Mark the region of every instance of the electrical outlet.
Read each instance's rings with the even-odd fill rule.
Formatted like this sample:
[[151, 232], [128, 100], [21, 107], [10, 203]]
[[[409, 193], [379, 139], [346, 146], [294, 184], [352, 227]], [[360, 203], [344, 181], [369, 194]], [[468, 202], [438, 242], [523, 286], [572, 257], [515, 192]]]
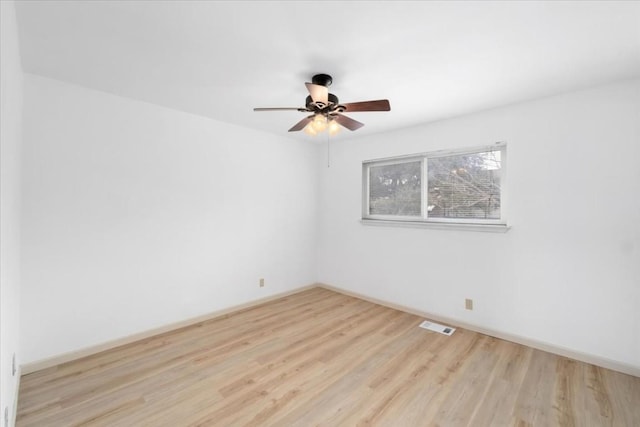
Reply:
[[465, 309], [469, 310], [473, 310], [473, 300], [471, 299], [465, 299]]
[[16, 358], [15, 353], [13, 353], [12, 360], [12, 376], [15, 376], [17, 370], [16, 367]]
[[265, 281], [264, 278], [260, 278], [259, 282], [259, 286], [262, 287], [266, 286], [265, 285]]

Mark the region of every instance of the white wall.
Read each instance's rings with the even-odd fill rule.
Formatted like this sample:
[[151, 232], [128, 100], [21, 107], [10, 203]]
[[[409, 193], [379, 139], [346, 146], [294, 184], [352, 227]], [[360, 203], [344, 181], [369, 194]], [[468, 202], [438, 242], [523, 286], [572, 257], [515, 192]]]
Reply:
[[[318, 277], [320, 282], [484, 328], [545, 343], [640, 368], [640, 124], [640, 79], [502, 108], [395, 132], [333, 145], [331, 168], [323, 169], [321, 199], [323, 213], [321, 217]], [[505, 140], [508, 145], [508, 221], [513, 228], [506, 234], [446, 230], [375, 227], [361, 225], [361, 161], [370, 159], [435, 150], [483, 145]], [[474, 311], [464, 311], [464, 298], [474, 298]]]
[[[317, 190], [318, 184], [317, 158], [319, 147], [112, 95], [25, 74], [23, 220], [22, 350], [25, 364], [94, 345], [313, 283], [316, 277]], [[267, 281], [264, 288], [257, 287], [261, 276]]]
[[22, 361], [19, 350], [20, 262], [20, 208], [21, 122], [23, 95], [22, 91], [23, 79], [20, 62], [14, 3], [2, 1], [0, 7], [0, 95], [1, 102], [0, 113], [0, 197], [0, 376], [0, 419], [4, 426], [4, 412], [7, 407], [11, 424], [15, 416], [14, 409], [16, 398], [16, 390], [19, 372], [13, 375], [12, 370], [12, 357], [15, 352], [17, 365]]
[[[22, 362], [29, 363], [319, 281], [377, 298], [491, 329], [640, 367], [640, 192], [640, 171], [635, 167], [640, 154], [640, 81], [630, 81], [485, 112], [387, 134], [332, 143], [331, 168], [324, 167], [324, 146], [306, 144], [27, 74], [25, 81], [23, 197]], [[509, 178], [509, 221], [513, 228], [506, 234], [361, 226], [361, 161], [373, 158], [487, 144], [496, 141], [508, 142]], [[474, 311], [464, 311], [464, 298], [474, 298]], [[266, 277], [267, 288], [257, 288], [259, 277]]]

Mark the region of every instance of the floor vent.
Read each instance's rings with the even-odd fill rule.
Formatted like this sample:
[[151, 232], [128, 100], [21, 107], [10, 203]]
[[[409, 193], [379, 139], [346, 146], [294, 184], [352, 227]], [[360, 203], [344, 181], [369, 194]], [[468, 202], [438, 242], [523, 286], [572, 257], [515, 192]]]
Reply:
[[419, 326], [424, 329], [425, 329], [436, 332], [446, 335], [450, 336], [454, 333], [456, 329], [451, 327], [446, 326], [436, 323], [427, 321], [423, 321]]

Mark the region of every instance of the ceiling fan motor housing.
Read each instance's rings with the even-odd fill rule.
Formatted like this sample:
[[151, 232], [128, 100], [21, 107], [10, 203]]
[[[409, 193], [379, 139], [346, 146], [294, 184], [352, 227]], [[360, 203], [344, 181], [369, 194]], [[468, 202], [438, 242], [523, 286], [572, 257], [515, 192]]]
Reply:
[[[313, 111], [318, 110], [322, 110], [328, 106], [319, 105], [315, 104], [311, 96], [307, 96], [305, 101], [305, 105], [308, 109]], [[328, 96], [328, 105], [336, 106], [340, 103], [338, 97], [333, 94], [329, 93]], [[318, 108], [314, 108], [314, 106], [320, 107]]]

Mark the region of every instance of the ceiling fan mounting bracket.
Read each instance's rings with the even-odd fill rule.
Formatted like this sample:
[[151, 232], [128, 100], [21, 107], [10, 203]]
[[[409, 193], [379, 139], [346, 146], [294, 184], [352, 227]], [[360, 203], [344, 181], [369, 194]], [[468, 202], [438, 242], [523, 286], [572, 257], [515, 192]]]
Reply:
[[331, 85], [332, 83], [332, 78], [330, 75], [326, 74], [317, 74], [312, 77], [312, 83], [318, 85], [319, 85], [327, 87]]

